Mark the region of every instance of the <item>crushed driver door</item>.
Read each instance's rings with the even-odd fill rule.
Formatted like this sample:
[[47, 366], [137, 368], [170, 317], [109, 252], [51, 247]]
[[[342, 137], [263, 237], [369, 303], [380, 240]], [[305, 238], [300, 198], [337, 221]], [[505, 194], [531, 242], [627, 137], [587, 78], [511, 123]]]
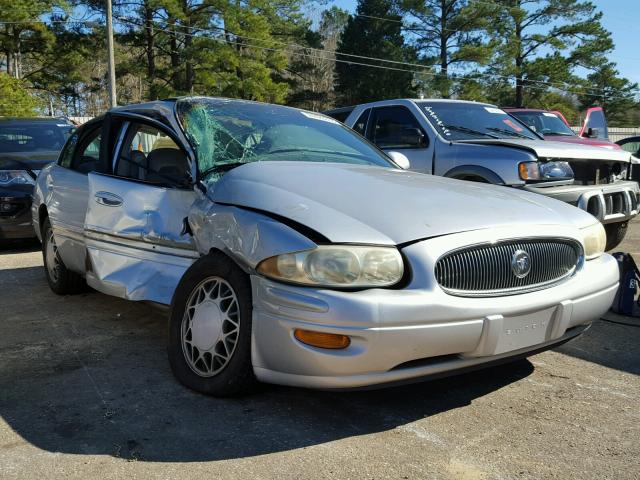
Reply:
[[169, 305], [171, 301], [175, 288], [186, 270], [198, 256], [193, 239], [185, 220], [196, 197], [194, 190], [159, 186], [120, 177], [95, 173], [89, 173], [89, 199], [84, 228], [87, 249], [86, 266], [87, 284], [104, 293], [131, 300], [144, 300]]

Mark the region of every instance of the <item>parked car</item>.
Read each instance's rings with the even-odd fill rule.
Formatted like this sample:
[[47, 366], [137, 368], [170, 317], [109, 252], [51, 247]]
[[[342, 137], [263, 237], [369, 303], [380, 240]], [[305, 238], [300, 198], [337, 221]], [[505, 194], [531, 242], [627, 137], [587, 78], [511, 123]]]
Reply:
[[[494, 105], [466, 101], [397, 99], [353, 106], [344, 123], [388, 152], [399, 152], [408, 157], [411, 170], [458, 179], [504, 185], [556, 198], [589, 212], [604, 224], [607, 235], [607, 250], [614, 248], [623, 240], [627, 229], [627, 222], [638, 214], [638, 196], [640, 192], [637, 182], [630, 180], [630, 156], [627, 152], [545, 140], [522, 123]], [[326, 112], [330, 116], [345, 116], [347, 108]]]
[[589, 109], [580, 133], [574, 132], [561, 112], [539, 109], [504, 107], [503, 110], [515, 117], [530, 128], [543, 136], [545, 140], [549, 140], [600, 147], [619, 150], [620, 146], [608, 140], [608, 126], [601, 107], [596, 107]]
[[231, 395], [248, 391], [259, 381], [315, 388], [352, 388], [411, 381], [469, 370], [526, 356], [574, 338], [610, 307], [618, 285], [618, 263], [604, 252], [605, 230], [592, 216], [561, 202], [527, 192], [464, 182], [401, 170], [383, 152], [337, 121], [323, 115], [286, 107], [236, 100], [191, 97], [116, 108], [77, 129], [64, 148], [57, 163], [43, 169], [34, 193], [33, 222], [42, 240], [46, 278], [53, 292], [64, 295], [82, 289], [84, 282], [109, 295], [170, 306], [168, 356], [173, 373], [187, 387], [213, 395]]
[[36, 237], [32, 226], [30, 209], [33, 186], [38, 173], [42, 167], [56, 160], [73, 126], [67, 120], [58, 118], [14, 118], [0, 117], [0, 241]]
[[640, 182], [640, 136], [632, 136], [620, 140], [616, 142], [618, 146], [627, 152], [631, 153], [632, 173], [632, 179], [635, 181]]
[[616, 143], [619, 147], [628, 152], [637, 158], [640, 158], [640, 136], [631, 136], [618, 141]]

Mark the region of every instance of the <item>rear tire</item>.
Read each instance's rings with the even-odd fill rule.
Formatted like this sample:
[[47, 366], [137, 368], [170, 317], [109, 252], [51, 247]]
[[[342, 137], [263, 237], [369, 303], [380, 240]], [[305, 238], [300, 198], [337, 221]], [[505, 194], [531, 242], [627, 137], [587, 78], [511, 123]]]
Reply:
[[172, 372], [183, 385], [202, 393], [219, 397], [237, 396], [253, 392], [258, 386], [251, 360], [252, 304], [250, 279], [236, 264], [223, 254], [217, 253], [202, 257], [189, 268], [180, 282], [173, 297], [169, 323], [168, 356]]
[[43, 221], [42, 234], [42, 250], [46, 279], [52, 291], [59, 295], [78, 294], [86, 291], [87, 287], [84, 278], [80, 275], [67, 269], [59, 255], [57, 247], [49, 219], [47, 218]]
[[604, 226], [606, 233], [607, 240], [606, 243], [606, 251], [610, 251], [619, 245], [623, 241], [628, 229], [628, 222], [618, 222], [620, 223], [605, 224]]

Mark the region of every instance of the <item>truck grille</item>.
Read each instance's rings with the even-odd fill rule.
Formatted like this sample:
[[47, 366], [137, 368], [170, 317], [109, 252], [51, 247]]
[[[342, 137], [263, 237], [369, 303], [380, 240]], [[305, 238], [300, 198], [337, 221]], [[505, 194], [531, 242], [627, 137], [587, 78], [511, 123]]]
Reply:
[[444, 255], [436, 262], [435, 275], [440, 286], [448, 293], [461, 296], [491, 296], [523, 293], [548, 287], [570, 277], [575, 271], [582, 258], [582, 247], [578, 242], [567, 239], [528, 239], [526, 240], [512, 240], [476, 245], [455, 250]]

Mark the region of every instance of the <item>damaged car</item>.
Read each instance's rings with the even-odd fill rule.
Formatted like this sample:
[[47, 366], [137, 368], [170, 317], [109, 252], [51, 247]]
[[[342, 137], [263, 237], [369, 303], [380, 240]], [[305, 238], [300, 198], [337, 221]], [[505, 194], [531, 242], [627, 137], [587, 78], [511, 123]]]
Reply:
[[592, 216], [563, 202], [524, 191], [460, 181], [404, 170], [375, 146], [329, 116], [288, 107], [219, 98], [190, 97], [115, 108], [79, 128], [67, 142], [57, 163], [43, 169], [34, 191], [33, 224], [42, 240], [46, 279], [57, 294], [71, 294], [89, 286], [108, 295], [169, 307], [168, 359], [175, 376], [189, 388], [221, 397], [249, 392], [260, 382], [325, 389], [349, 389], [401, 383], [463, 372], [533, 354], [575, 338], [610, 307], [619, 283], [616, 260], [604, 253], [604, 227]]

